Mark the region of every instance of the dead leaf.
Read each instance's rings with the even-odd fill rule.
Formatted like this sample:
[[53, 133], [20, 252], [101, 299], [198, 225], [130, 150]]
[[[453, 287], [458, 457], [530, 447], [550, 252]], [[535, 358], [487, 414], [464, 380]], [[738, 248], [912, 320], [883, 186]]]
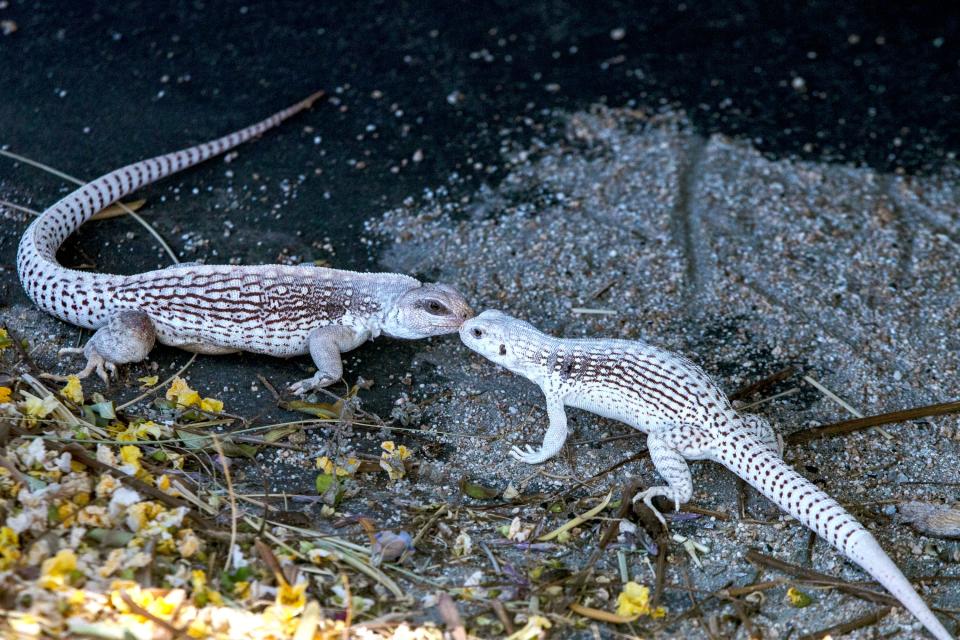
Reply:
[[499, 489], [487, 487], [480, 484], [468, 481], [465, 477], [461, 479], [459, 486], [461, 492], [469, 497], [479, 500], [490, 500], [496, 498], [500, 493]]
[[313, 403], [304, 401], [295, 400], [281, 403], [280, 407], [287, 410], [300, 412], [320, 418], [333, 419], [339, 418], [339, 410], [338, 403]]
[[[119, 203], [111, 205], [95, 214], [91, 219], [94, 220], [102, 220], [122, 216], [128, 213]], [[145, 198], [121, 204], [132, 211], [138, 211], [146, 202]]]
[[637, 620], [640, 616], [639, 614], [631, 616], [623, 616], [606, 611], [583, 606], [572, 602], [568, 607], [574, 612], [585, 617], [599, 621], [615, 624], [625, 624]]

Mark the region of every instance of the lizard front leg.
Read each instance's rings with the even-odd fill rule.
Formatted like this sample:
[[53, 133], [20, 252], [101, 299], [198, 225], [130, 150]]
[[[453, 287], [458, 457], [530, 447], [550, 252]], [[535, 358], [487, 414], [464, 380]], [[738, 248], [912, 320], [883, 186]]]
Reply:
[[671, 446], [669, 442], [661, 436], [651, 433], [648, 437], [647, 444], [650, 455], [656, 469], [668, 484], [667, 486], [655, 486], [637, 494], [634, 498], [634, 502], [641, 500], [647, 505], [662, 524], [666, 527], [666, 521], [660, 512], [652, 503], [653, 497], [662, 496], [673, 501], [676, 509], [679, 510], [679, 505], [690, 500], [693, 493], [692, 477], [686, 460], [680, 452]]
[[562, 398], [558, 396], [546, 395], [547, 409], [549, 420], [549, 426], [544, 438], [542, 446], [538, 449], [528, 446], [523, 449], [513, 446], [509, 454], [516, 459], [529, 464], [535, 464], [540, 463], [556, 455], [562, 447], [568, 434], [567, 422]]
[[[146, 313], [134, 310], [121, 310], [112, 315], [106, 324], [98, 329], [83, 348], [67, 348], [59, 350], [58, 357], [70, 354], [82, 354], [88, 359], [85, 368], [76, 375], [80, 378], [85, 378], [95, 371], [105, 383], [109, 383], [109, 374], [116, 374], [116, 365], [137, 362], [145, 359], [154, 346], [156, 338], [155, 329], [152, 322]], [[47, 376], [61, 381], [64, 376]]]
[[343, 373], [341, 353], [355, 348], [367, 340], [370, 335], [366, 332], [359, 332], [353, 329], [337, 325], [329, 325], [316, 328], [309, 334], [308, 341], [310, 354], [317, 368], [317, 372], [310, 378], [298, 381], [289, 387], [289, 391], [297, 395], [303, 395], [315, 389], [326, 387], [340, 379]]

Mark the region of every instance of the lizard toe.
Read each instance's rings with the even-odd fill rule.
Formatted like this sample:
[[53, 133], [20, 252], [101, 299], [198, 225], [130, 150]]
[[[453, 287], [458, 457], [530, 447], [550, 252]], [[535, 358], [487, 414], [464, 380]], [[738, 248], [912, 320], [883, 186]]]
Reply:
[[298, 396], [302, 396], [316, 389], [322, 388], [332, 384], [335, 380], [329, 376], [318, 374], [312, 377], [295, 382], [288, 387], [288, 391]]

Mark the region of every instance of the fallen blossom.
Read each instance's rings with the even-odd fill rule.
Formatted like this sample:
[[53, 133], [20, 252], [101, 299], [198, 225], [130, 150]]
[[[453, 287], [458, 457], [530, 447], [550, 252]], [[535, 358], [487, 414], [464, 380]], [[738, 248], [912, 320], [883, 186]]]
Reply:
[[121, 433], [117, 434], [116, 439], [122, 442], [131, 442], [144, 440], [150, 438], [159, 439], [172, 436], [173, 432], [169, 426], [157, 423], [151, 420], [132, 421]]
[[183, 407], [199, 406], [201, 399], [199, 394], [189, 386], [183, 378], [176, 376], [171, 383], [165, 394], [166, 399], [174, 402]]
[[340, 460], [335, 464], [333, 460], [326, 456], [322, 456], [316, 460], [316, 468], [323, 470], [324, 474], [331, 475], [335, 474], [338, 476], [349, 476], [353, 474], [359, 466], [360, 462], [357, 458], [349, 457]]
[[203, 547], [203, 543], [197, 536], [192, 529], [182, 529], [176, 533], [177, 545], [177, 552], [184, 558], [189, 558], [197, 554]]
[[24, 415], [30, 422], [35, 423], [37, 419], [44, 419], [59, 406], [59, 402], [52, 394], [43, 399], [33, 395], [28, 392], [21, 392], [25, 399], [21, 405], [21, 409]]
[[77, 558], [73, 551], [69, 549], [61, 549], [54, 557], [44, 560], [42, 564], [39, 583], [42, 588], [50, 590], [61, 590], [67, 587], [71, 575], [77, 568]]
[[380, 467], [386, 471], [390, 479], [394, 481], [401, 479], [405, 476], [405, 470], [404, 461], [411, 456], [411, 451], [403, 445], [396, 446], [393, 441], [386, 441], [381, 444], [381, 448], [385, 451], [381, 452]]
[[664, 616], [666, 612], [662, 606], [652, 610], [649, 600], [650, 592], [648, 587], [632, 581], [625, 583], [623, 590], [618, 596], [617, 603], [618, 603], [617, 614], [623, 616], [648, 615], [654, 618], [659, 618]]
[[209, 603], [216, 604], [222, 604], [222, 597], [219, 592], [211, 589], [207, 586], [207, 577], [205, 571], [201, 570], [193, 570], [191, 573], [191, 580], [193, 592], [193, 599], [195, 604], [202, 607]]
[[74, 403], [78, 405], [82, 404], [84, 399], [82, 386], [79, 378], [75, 375], [68, 376], [66, 385], [59, 391], [61, 395]]
[[19, 547], [19, 537], [18, 533], [8, 526], [0, 527], [0, 571], [5, 571], [10, 569], [19, 559], [21, 555]]
[[213, 413], [221, 413], [224, 407], [224, 403], [220, 400], [213, 398], [205, 397], [200, 402], [200, 409], [203, 411]]
[[[110, 501], [108, 507], [108, 513], [110, 517], [117, 519], [126, 514], [129, 507], [140, 502], [142, 498], [138, 492], [125, 486], [121, 486], [117, 484], [110, 493]], [[100, 496], [100, 487], [98, 486], [97, 492]], [[100, 484], [104, 484], [103, 479]], [[114, 484], [117, 481], [113, 480]]]
[[159, 379], [155, 374], [151, 376], [146, 376], [137, 378], [137, 381], [142, 383], [144, 387], [152, 387], [156, 385]]
[[533, 615], [528, 620], [525, 626], [508, 636], [506, 640], [534, 640], [540, 637], [544, 631], [551, 628], [552, 624], [547, 618], [539, 615]]
[[137, 475], [142, 469], [140, 461], [142, 454], [141, 450], [137, 447], [133, 445], [127, 445], [120, 448], [120, 456], [123, 463], [119, 468], [123, 473], [132, 476]]

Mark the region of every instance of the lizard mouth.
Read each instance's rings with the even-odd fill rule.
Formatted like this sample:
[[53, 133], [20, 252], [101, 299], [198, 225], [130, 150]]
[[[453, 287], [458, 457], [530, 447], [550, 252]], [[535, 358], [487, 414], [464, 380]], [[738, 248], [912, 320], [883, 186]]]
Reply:
[[473, 309], [469, 306], [465, 306], [459, 313], [459, 321], [456, 326], [457, 330], [467, 321], [471, 319], [476, 315]]

